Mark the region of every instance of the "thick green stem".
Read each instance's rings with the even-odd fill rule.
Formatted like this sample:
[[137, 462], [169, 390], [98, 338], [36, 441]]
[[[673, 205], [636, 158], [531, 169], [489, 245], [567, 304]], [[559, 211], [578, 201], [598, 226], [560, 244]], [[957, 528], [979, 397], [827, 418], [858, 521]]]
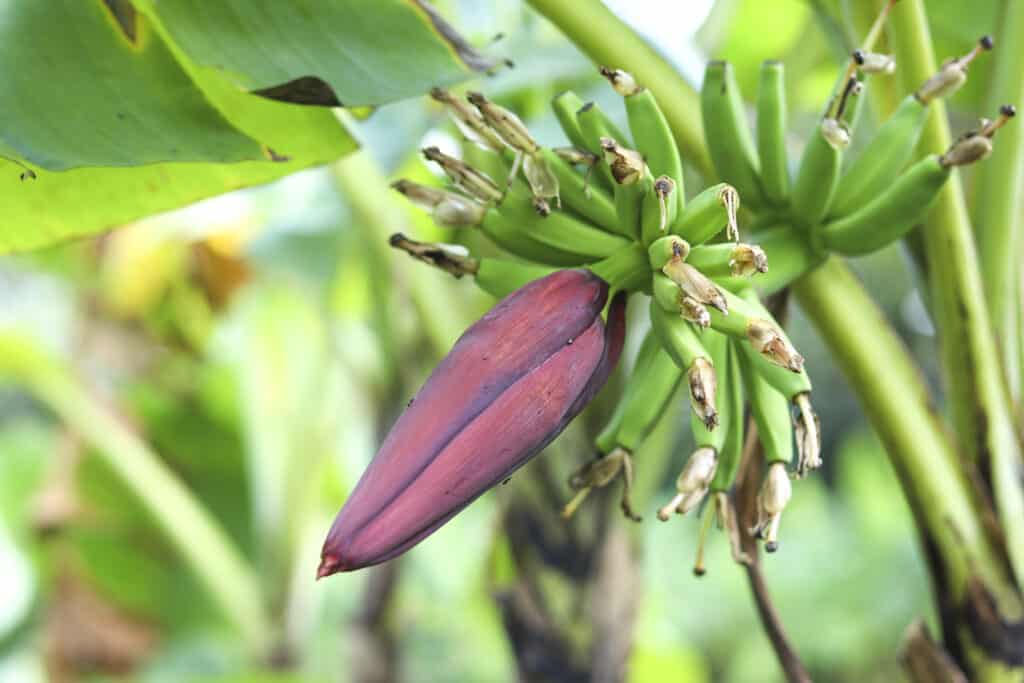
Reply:
[[574, 43], [597, 64], [633, 71], [639, 82], [653, 92], [671, 128], [678, 145], [686, 160], [695, 166], [707, 180], [716, 177], [703, 140], [703, 129], [699, 105], [694, 90], [660, 54], [600, 2], [595, 0], [528, 0], [531, 5], [553, 23]]
[[854, 275], [837, 257], [795, 283], [793, 289], [803, 309], [828, 344], [833, 355], [852, 384], [871, 423], [885, 445], [918, 524], [926, 554], [932, 564], [935, 593], [947, 638], [959, 641], [958, 651], [964, 652], [979, 681], [1019, 681], [1022, 671], [1006, 669], [975, 646], [980, 636], [968, 628], [964, 614], [974, 600], [971, 588], [978, 580], [993, 596], [999, 612], [1006, 619], [1020, 619], [1020, 594], [1001, 557], [1001, 549], [991, 541], [974, 506], [969, 483], [960, 466], [960, 459], [949, 443], [940, 418], [933, 411], [927, 387], [903, 344]]
[[153, 451], [114, 414], [94, 399], [73, 376], [70, 370], [38, 351], [32, 340], [11, 336], [0, 336], [0, 377], [12, 379], [26, 388], [51, 409], [71, 428], [91, 444], [140, 501], [207, 590], [214, 601], [244, 639], [251, 652], [265, 657], [271, 638], [271, 624], [261, 595], [259, 579], [229, 538], [203, 506]]
[[[1019, 581], [1024, 578], [1024, 494], [1019, 477], [1021, 455], [984, 291], [979, 262], [959, 174], [954, 171], [927, 218], [923, 236], [928, 266], [934, 318], [941, 340], [942, 362], [949, 404], [962, 456], [973, 462], [994, 502], [1003, 526], [1007, 551]], [[892, 27], [899, 40], [894, 41], [903, 84], [908, 89], [915, 88], [937, 70], [923, 0], [905, 0], [897, 4], [892, 15]], [[945, 150], [952, 141], [943, 102], [934, 101], [921, 140], [920, 149], [932, 152]]]
[[[1019, 122], [1002, 130], [992, 156], [978, 168], [972, 212], [986, 295], [1011, 394], [1016, 403], [1021, 401], [1020, 338], [1017, 333], [1017, 318], [1020, 314], [1017, 287], [1020, 271], [1020, 255], [1024, 245], [1024, 131]], [[1005, 103], [1024, 108], [1024, 4], [1018, 0], [1003, 0], [997, 33], [994, 70], [985, 112], [990, 117]]]

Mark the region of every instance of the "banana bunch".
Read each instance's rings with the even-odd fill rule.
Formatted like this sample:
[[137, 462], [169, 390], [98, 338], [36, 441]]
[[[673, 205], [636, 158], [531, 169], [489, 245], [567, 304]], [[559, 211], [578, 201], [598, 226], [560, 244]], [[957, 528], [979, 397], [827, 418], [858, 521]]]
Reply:
[[[792, 175], [787, 152], [783, 64], [765, 63], [757, 103], [756, 141], [748, 125], [733, 70], [725, 61], [708, 64], [701, 96], [706, 140], [721, 182], [685, 198], [682, 160], [655, 96], [626, 71], [602, 67], [601, 73], [623, 100], [629, 131], [622, 131], [601, 108], [568, 91], [556, 97], [552, 106], [569, 144], [561, 148], [541, 147], [515, 113], [472, 91], [464, 99], [436, 88], [431, 97], [443, 104], [471, 144], [460, 160], [431, 147], [422, 152], [451, 179], [450, 190], [398, 179], [392, 187], [430, 213], [439, 225], [458, 230], [479, 230], [510, 257], [475, 257], [460, 245], [422, 243], [396, 234], [391, 245], [456, 277], [471, 275], [482, 289], [499, 298], [562, 268], [585, 268], [605, 281], [611, 291], [649, 295], [649, 325], [621, 400], [595, 442], [596, 457], [573, 473], [569, 483], [575, 494], [563, 511], [569, 518], [592, 490], [623, 479], [621, 507], [628, 519], [640, 520], [630, 498], [635, 453], [684, 385], [690, 404], [690, 426], [696, 445], [676, 480], [677, 494], [657, 512], [662, 521], [698, 508], [706, 498], [731, 539], [734, 557], [743, 562], [736, 519], [729, 497], [741, 460], [746, 414], [756, 422], [766, 464], [754, 533], [770, 552], [777, 549], [781, 515], [791, 495], [791, 478], [800, 478], [822, 465], [820, 425], [810, 401], [812, 386], [802, 357], [758, 295], [778, 291], [834, 253], [852, 255], [874, 251], [905, 235], [935, 198], [954, 167], [983, 159], [991, 152], [993, 134], [1015, 114], [1012, 106], [959, 139], [948, 151], [916, 161], [911, 159], [931, 102], [963, 85], [969, 63], [993, 45], [986, 37], [968, 55], [946, 62], [939, 73], [906, 98], [856, 158], [846, 164], [844, 153], [856, 131], [866, 75], [893, 73], [893, 59], [870, 51], [892, 5], [888, 4], [840, 77], [835, 93]], [[748, 241], [741, 241], [740, 216], [752, 218]]]

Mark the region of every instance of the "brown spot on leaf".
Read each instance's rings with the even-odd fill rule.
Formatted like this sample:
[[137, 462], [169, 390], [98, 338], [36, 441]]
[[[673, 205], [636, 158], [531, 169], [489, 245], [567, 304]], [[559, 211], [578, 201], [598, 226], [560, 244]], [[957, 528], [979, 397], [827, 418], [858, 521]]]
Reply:
[[477, 71], [489, 71], [495, 68], [498, 62], [493, 59], [486, 57], [472, 46], [425, 0], [412, 0], [412, 4], [426, 14], [436, 32], [454, 51], [463, 62], [471, 69]]
[[330, 85], [318, 77], [314, 76], [304, 76], [282, 84], [252, 91], [255, 94], [270, 99], [295, 104], [332, 107], [343, 106]]
[[107, 7], [121, 28], [123, 32], [130, 42], [134, 44], [137, 40], [138, 30], [137, 12], [132, 4], [131, 0], [102, 0], [103, 4]]

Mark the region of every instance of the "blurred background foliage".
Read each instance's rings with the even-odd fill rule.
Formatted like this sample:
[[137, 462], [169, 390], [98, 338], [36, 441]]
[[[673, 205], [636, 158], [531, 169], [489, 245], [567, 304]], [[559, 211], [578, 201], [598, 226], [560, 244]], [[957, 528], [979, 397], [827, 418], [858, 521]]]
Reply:
[[[589, 455], [586, 442], [607, 406], [597, 405], [509, 486], [487, 495], [386, 571], [364, 571], [313, 582], [320, 544], [329, 523], [398, 412], [463, 328], [493, 303], [474, 287], [388, 250], [386, 236], [399, 230], [426, 240], [482, 242], [438, 228], [386, 189], [392, 177], [434, 178], [416, 152], [427, 142], [456, 150], [456, 132], [434, 103], [420, 97], [380, 107], [370, 117], [344, 120], [364, 149], [340, 162], [42, 251], [0, 258], [0, 329], [6, 339], [28, 340], [39, 376], [59, 375], [62, 394], [110, 417], [118, 437], [100, 444], [16, 384], [0, 391], [0, 682], [109, 680], [296, 683], [340, 681], [510, 681], [530, 650], [521, 610], [511, 609], [522, 563], [513, 511], [522, 499], [535, 507], [523, 519], [551, 519], [569, 494], [563, 476]], [[826, 469], [800, 486], [787, 517], [781, 551], [764, 562], [770, 588], [795, 645], [819, 681], [898, 681], [896, 646], [907, 623], [920, 614], [931, 620], [928, 585], [905, 503], [884, 455], [823, 348], [796, 311], [792, 317], [793, 341], [806, 354], [826, 435]], [[585, 583], [592, 617], [619, 595], [636, 597], [610, 625], [636, 637], [628, 661], [628, 681], [777, 681], [781, 673], [756, 617], [743, 571], [731, 562], [723, 537], [713, 536], [705, 578], [691, 575], [697, 521], [653, 522], [688, 445], [677, 433], [687, 406], [682, 402], [638, 454], [644, 524], [634, 528], [614, 515], [552, 532], [557, 552], [596, 553], [586, 540], [603, 534], [625, 544], [628, 570], [577, 573], [569, 556], [541, 592], [571, 651], [579, 638], [601, 641], [573, 630], [588, 618], [576, 602]], [[744, 95], [752, 100], [762, 59], [785, 60], [793, 124], [793, 160], [820, 111], [855, 27], [871, 15], [860, 0], [693, 0], [685, 3], [609, 2], [696, 83], [711, 57], [734, 61]], [[487, 3], [450, 0], [436, 5], [472, 42], [516, 64], [471, 84], [522, 113], [542, 143], [560, 143], [548, 100], [569, 86], [619, 116], [621, 105], [587, 60], [549, 26], [515, 0]], [[196, 567], [210, 547], [187, 527], [170, 536], [165, 525], [180, 520], [142, 485], [132, 486], [104, 452], [126, 441], [138, 444], [187, 489], [240, 555], [217, 566], [244, 573], [211, 579]], [[934, 380], [934, 343], [919, 291], [896, 247], [854, 263]], [[940, 57], [956, 54], [992, 28], [994, 2], [929, 1]], [[986, 62], [950, 103], [959, 129], [980, 112]], [[897, 95], [881, 87], [870, 95], [876, 114], [889, 108]], [[234, 603], [214, 595], [223, 584], [237, 586]], [[632, 327], [630, 349], [645, 331]], [[526, 537], [547, 534], [541, 521]]]

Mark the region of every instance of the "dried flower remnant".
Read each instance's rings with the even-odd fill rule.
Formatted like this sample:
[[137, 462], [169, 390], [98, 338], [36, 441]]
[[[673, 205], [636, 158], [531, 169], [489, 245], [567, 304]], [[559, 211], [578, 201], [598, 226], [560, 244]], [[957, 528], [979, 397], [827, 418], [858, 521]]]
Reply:
[[638, 152], [624, 147], [610, 137], [600, 137], [600, 143], [604, 153], [604, 157], [616, 182], [622, 185], [630, 185], [639, 182], [648, 171], [642, 155]]
[[802, 372], [804, 361], [803, 357], [797, 352], [774, 324], [768, 321], [759, 319], [752, 319], [747, 326], [747, 337], [756, 351], [774, 363], [797, 373]]
[[500, 136], [486, 123], [478, 110], [470, 104], [442, 88], [434, 87], [430, 92], [431, 98], [445, 105], [456, 124], [466, 137], [483, 148], [498, 152], [503, 151], [506, 145]]
[[992, 36], [983, 36], [969, 53], [961, 57], [948, 60], [941, 66], [939, 71], [925, 82], [915, 93], [917, 99], [926, 104], [934, 99], [947, 96], [957, 91], [966, 83], [968, 67], [981, 52], [993, 50], [994, 44]]
[[758, 273], [768, 273], [768, 261], [767, 256], [761, 247], [752, 244], [738, 243], [730, 254], [729, 265], [732, 275], [746, 277]]
[[637, 522], [641, 521], [641, 516], [634, 511], [630, 497], [633, 480], [632, 454], [622, 448], [615, 448], [609, 453], [585, 464], [572, 474], [569, 481], [571, 488], [578, 493], [563, 507], [562, 516], [566, 519], [571, 518], [575, 512], [593, 489], [604, 487], [616, 479], [621, 472], [623, 480], [623, 489], [620, 501], [620, 507], [624, 515], [629, 519]]
[[809, 394], [802, 393], [793, 398], [797, 414], [794, 418], [794, 429], [797, 448], [798, 461], [796, 473], [798, 477], [804, 477], [809, 471], [820, 468], [822, 464], [821, 453], [820, 419], [811, 406]]
[[765, 541], [765, 551], [774, 553], [778, 547], [778, 537], [781, 515], [792, 496], [792, 485], [784, 464], [776, 462], [771, 465], [757, 498], [758, 508], [758, 520], [756, 525], [750, 532]]
[[992, 139], [997, 131], [1016, 115], [1016, 108], [1011, 105], [1003, 105], [1000, 109], [1000, 114], [995, 121], [983, 119], [979, 130], [967, 132], [957, 139], [940, 159], [940, 164], [945, 167], [966, 165], [983, 160], [989, 156], [993, 149]]
[[697, 507], [706, 496], [717, 469], [718, 455], [714, 448], [708, 447], [703, 447], [697, 449], [690, 457], [677, 479], [676, 483], [677, 493], [666, 505], [659, 509], [657, 516], [662, 521], [668, 521], [673, 513], [685, 514]]
[[718, 414], [716, 406], [717, 390], [717, 375], [711, 362], [707, 358], [697, 357], [687, 372], [687, 377], [691, 406], [694, 412], [708, 430], [714, 429], [718, 424]]
[[470, 196], [482, 203], [489, 204], [501, 202], [504, 197], [504, 192], [485, 174], [479, 171], [463, 161], [445, 154], [438, 148], [433, 146], [422, 149], [425, 158], [438, 164], [445, 172], [456, 186]]

